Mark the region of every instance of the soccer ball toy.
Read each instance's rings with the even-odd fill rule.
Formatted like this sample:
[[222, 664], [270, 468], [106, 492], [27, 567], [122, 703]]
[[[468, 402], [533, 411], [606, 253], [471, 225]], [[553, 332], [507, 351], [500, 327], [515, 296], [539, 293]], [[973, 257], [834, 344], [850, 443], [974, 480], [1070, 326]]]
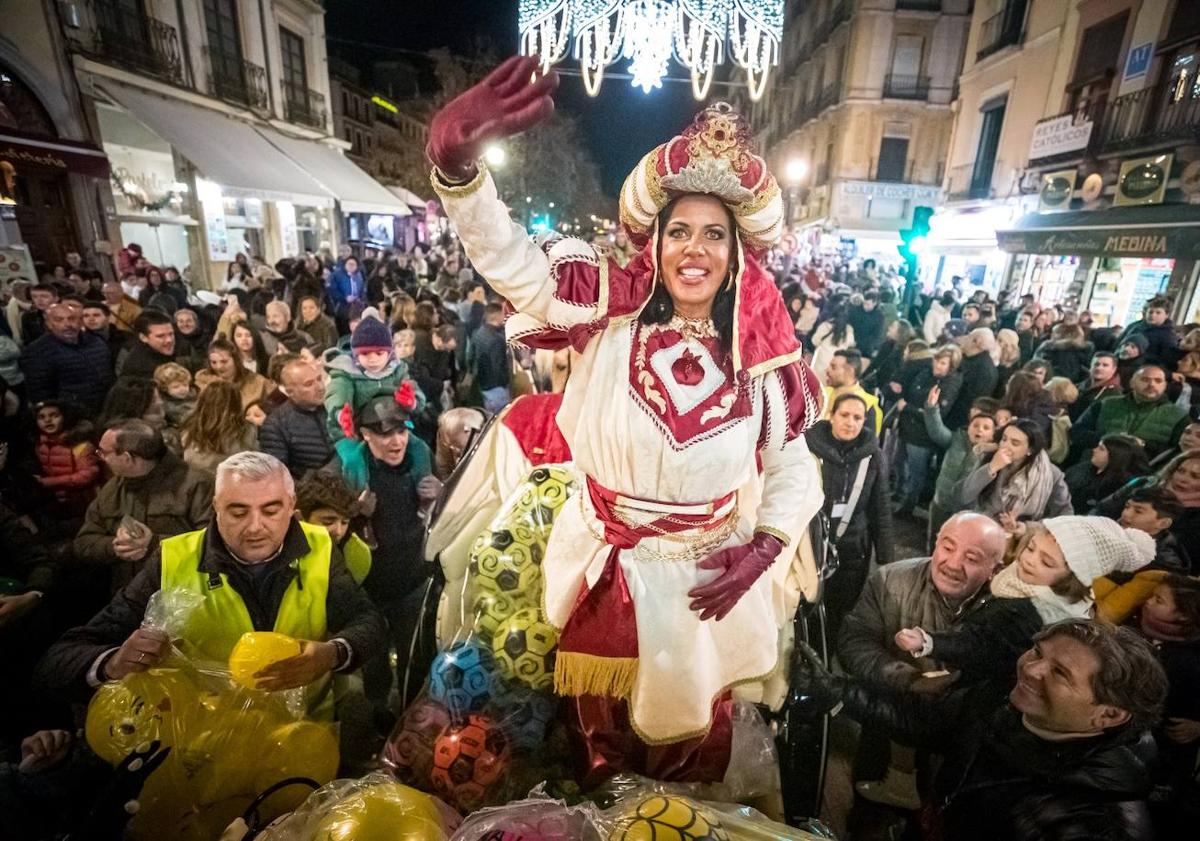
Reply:
[[510, 755], [510, 746], [507, 738], [489, 717], [471, 714], [466, 724], [460, 727], [450, 727], [439, 736], [434, 745], [432, 779], [435, 790], [445, 798], [465, 811], [472, 811], [483, 806], [486, 798], [507, 769]]
[[534, 528], [543, 540], [548, 536], [551, 527], [563, 505], [574, 491], [574, 481], [571, 472], [560, 467], [545, 466], [534, 469], [520, 486], [517, 494], [510, 501], [500, 518], [507, 521], [523, 522]]
[[469, 572], [481, 590], [515, 599], [534, 602], [541, 591], [541, 565], [544, 542], [528, 525], [506, 521], [497, 527], [480, 535], [471, 549]]
[[729, 837], [716, 815], [688, 798], [676, 796], [654, 795], [645, 798], [635, 804], [620, 817], [609, 835], [609, 841], [728, 841]]
[[451, 725], [450, 715], [444, 706], [426, 697], [418, 700], [408, 708], [394, 729], [383, 749], [382, 759], [395, 776], [420, 786], [429, 786], [431, 779], [434, 746], [438, 737]]
[[546, 690], [552, 688], [558, 636], [556, 630], [543, 620], [538, 608], [525, 608], [512, 615], [508, 620], [500, 625], [493, 639], [493, 650], [499, 670], [505, 678], [518, 681], [535, 690]]
[[500, 626], [522, 608], [534, 606], [532, 602], [521, 594], [511, 597], [484, 590], [476, 600], [474, 607], [474, 631], [489, 648]]
[[494, 669], [495, 665], [490, 651], [477, 641], [469, 640], [454, 645], [437, 656], [431, 665], [429, 683], [429, 695], [448, 709], [453, 720], [460, 721], [469, 713], [481, 711], [493, 696], [495, 687]]
[[556, 710], [555, 698], [546, 694], [522, 688], [499, 695], [493, 700], [497, 720], [516, 748], [529, 751], [537, 749], [544, 741], [546, 729], [554, 717]]

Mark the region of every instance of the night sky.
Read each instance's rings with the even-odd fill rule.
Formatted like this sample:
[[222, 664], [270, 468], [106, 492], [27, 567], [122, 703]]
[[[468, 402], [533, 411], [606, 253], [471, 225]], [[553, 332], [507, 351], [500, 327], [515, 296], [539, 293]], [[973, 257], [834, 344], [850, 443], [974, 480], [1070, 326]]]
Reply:
[[[329, 37], [419, 51], [445, 46], [456, 52], [469, 51], [479, 38], [488, 39], [501, 54], [516, 51], [516, 0], [327, 0], [326, 26]], [[605, 79], [599, 98], [588, 98], [578, 77], [564, 76], [556, 101], [559, 109], [579, 117], [593, 156], [601, 168], [602, 188], [614, 200], [626, 175], [646, 151], [679, 132], [698, 108], [688, 85], [667, 83], [647, 95], [632, 87], [627, 80]], [[330, 50], [360, 65], [388, 55], [382, 50], [352, 47], [341, 41], [332, 41]], [[673, 63], [670, 75], [682, 76], [687, 72]], [[422, 59], [398, 52], [397, 56], [419, 63]], [[623, 71], [625, 62], [619, 62], [613, 67]]]

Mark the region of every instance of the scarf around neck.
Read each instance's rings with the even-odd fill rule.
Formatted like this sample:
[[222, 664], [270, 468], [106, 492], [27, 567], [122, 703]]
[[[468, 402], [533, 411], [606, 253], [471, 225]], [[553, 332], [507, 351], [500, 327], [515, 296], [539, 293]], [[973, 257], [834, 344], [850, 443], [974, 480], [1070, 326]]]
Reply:
[[992, 578], [990, 585], [991, 593], [998, 598], [1029, 598], [1045, 625], [1069, 618], [1089, 618], [1091, 614], [1092, 601], [1090, 597], [1079, 602], [1068, 602], [1054, 592], [1049, 586], [1029, 584], [1018, 577], [1018, 567], [1016, 563], [1012, 563]]
[[1054, 469], [1046, 452], [1042, 451], [1026, 465], [1013, 471], [1006, 476], [1002, 472], [1000, 483], [1000, 494], [1003, 510], [1008, 511], [1018, 508], [1020, 515], [1039, 519], [1043, 517], [1055, 484]]

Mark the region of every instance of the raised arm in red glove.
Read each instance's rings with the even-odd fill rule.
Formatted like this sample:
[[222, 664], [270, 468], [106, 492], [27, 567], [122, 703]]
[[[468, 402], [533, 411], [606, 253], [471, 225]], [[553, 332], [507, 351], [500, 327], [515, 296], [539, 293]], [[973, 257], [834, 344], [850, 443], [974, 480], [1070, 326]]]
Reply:
[[539, 62], [536, 57], [515, 56], [508, 59], [481, 81], [445, 105], [432, 119], [426, 152], [430, 160], [443, 174], [453, 179], [468, 180], [474, 176], [477, 162], [488, 142], [515, 135], [547, 119], [555, 111], [552, 96], [558, 84], [558, 75], [553, 71], [532, 81]]
[[699, 612], [701, 621], [713, 618], [719, 621], [727, 615], [741, 598], [774, 561], [784, 546], [778, 538], [762, 532], [757, 532], [749, 543], [720, 550], [698, 564], [699, 569], [724, 570], [723, 574], [707, 584], [692, 589], [688, 594], [691, 599], [690, 609]]

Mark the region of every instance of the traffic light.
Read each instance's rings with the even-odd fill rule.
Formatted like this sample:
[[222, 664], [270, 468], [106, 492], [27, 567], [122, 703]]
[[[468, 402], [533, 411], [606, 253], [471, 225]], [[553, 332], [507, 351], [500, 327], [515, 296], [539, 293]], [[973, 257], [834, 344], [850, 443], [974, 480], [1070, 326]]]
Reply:
[[898, 249], [905, 260], [914, 268], [918, 255], [924, 252], [927, 239], [930, 229], [929, 221], [934, 212], [932, 207], [925, 206], [914, 207], [912, 224], [910, 228], [900, 231], [902, 242]]

